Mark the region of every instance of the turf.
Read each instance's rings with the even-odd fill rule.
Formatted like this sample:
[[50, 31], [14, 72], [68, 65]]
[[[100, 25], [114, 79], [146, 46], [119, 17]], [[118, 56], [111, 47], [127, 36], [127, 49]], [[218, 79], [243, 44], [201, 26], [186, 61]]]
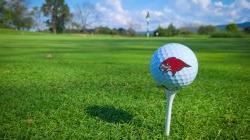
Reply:
[[193, 49], [199, 59], [199, 71], [196, 81], [190, 86], [179, 91], [174, 100], [170, 139], [250, 139], [250, 38], [222, 38], [218, 39], [205, 37], [199, 37], [183, 38], [179, 37], [171, 38], [133, 38], [105, 36], [79, 35], [58, 35], [0, 30], [0, 139], [100, 139], [165, 139], [164, 132], [164, 125], [166, 100], [164, 89], [156, 87], [149, 73], [149, 63], [153, 52], [160, 46], [166, 43], [175, 42], [184, 44]]

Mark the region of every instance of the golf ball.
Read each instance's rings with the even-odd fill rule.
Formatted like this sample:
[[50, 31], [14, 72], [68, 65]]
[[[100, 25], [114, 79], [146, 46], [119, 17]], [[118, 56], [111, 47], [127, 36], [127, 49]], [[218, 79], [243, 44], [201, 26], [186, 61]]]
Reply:
[[176, 43], [170, 43], [161, 47], [157, 50], [154, 53], [151, 60], [150, 68], [151, 74], [153, 78], [157, 83], [160, 86], [164, 86], [166, 89], [171, 90], [177, 90], [192, 83], [194, 80], [197, 74], [198, 70], [198, 63], [195, 54], [192, 52], [193, 51], [184, 45]]

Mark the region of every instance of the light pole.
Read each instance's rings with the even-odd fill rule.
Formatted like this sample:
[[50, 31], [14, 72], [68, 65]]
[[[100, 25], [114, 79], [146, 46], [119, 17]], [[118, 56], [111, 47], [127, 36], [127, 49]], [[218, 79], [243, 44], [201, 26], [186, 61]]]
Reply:
[[150, 15], [148, 10], [146, 15], [147, 27], [147, 37], [151, 36], [150, 35], [149, 31], [149, 27]]

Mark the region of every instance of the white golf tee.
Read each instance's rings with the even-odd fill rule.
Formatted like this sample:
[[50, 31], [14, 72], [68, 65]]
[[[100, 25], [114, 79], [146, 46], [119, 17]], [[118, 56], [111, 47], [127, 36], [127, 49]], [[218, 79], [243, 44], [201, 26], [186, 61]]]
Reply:
[[168, 137], [170, 133], [171, 114], [172, 110], [172, 106], [173, 102], [176, 92], [174, 91], [166, 90], [167, 101], [166, 114], [165, 130], [165, 133]]

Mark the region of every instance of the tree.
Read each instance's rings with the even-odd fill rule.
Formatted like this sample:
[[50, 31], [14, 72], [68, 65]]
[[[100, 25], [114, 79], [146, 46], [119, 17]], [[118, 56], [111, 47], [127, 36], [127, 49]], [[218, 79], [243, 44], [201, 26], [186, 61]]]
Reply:
[[160, 26], [154, 31], [154, 35], [156, 35], [157, 32], [159, 36], [166, 36], [166, 32], [165, 29]]
[[168, 28], [166, 30], [166, 35], [168, 36], [172, 36], [177, 35], [177, 30], [173, 24], [171, 24], [173, 23], [169, 24]]
[[97, 19], [98, 15], [98, 13], [95, 7], [95, 6], [90, 3], [84, 3], [80, 5], [77, 5], [76, 7], [76, 11], [75, 16], [77, 20], [77, 21], [81, 26], [82, 29], [80, 30], [84, 31], [89, 27], [93, 25], [93, 23], [95, 23]]
[[230, 32], [238, 32], [239, 30], [238, 26], [234, 23], [231, 23], [226, 26], [226, 30]]
[[45, 2], [42, 7], [42, 10], [45, 16], [50, 18], [47, 21], [47, 25], [49, 28], [51, 32], [55, 33], [59, 33], [63, 32], [65, 28], [65, 24], [69, 19], [70, 15], [70, 11], [68, 6], [69, 5], [65, 4], [64, 0], [45, 0]]
[[33, 7], [31, 13], [31, 14], [33, 17], [34, 22], [33, 26], [39, 31], [41, 31], [43, 27], [43, 17], [41, 9], [38, 7]]
[[95, 31], [94, 32], [98, 34], [112, 34], [112, 29], [111, 29], [107, 27], [101, 27], [103, 26], [95, 28]]
[[119, 35], [126, 35], [127, 33], [126, 29], [122, 28], [118, 28], [118, 30], [117, 30]]
[[4, 27], [4, 23], [5, 19], [4, 21], [5, 7], [6, 3], [5, 0], [0, 0], [0, 27]]
[[170, 24], [169, 25], [167, 28], [163, 28], [160, 26], [158, 27], [154, 33], [156, 36], [156, 32], [157, 32], [159, 36], [174, 36], [178, 34], [178, 31], [172, 23]]
[[194, 33], [192, 32], [187, 28], [181, 28], [179, 29], [178, 30], [178, 34], [181, 35], [190, 35]]
[[215, 31], [215, 27], [211, 25], [206, 25], [208, 26], [200, 26], [198, 29], [198, 34], [199, 34], [205, 35], [213, 33]]
[[0, 0], [0, 26], [6, 28], [13, 28], [19, 30], [26, 29], [30, 29], [33, 24], [33, 20], [29, 11], [26, 5], [25, 0]]
[[128, 27], [127, 34], [130, 36], [135, 36], [136, 32], [131, 26], [129, 29]]
[[244, 32], [248, 33], [249, 35], [250, 33], [250, 26], [244, 28]]

